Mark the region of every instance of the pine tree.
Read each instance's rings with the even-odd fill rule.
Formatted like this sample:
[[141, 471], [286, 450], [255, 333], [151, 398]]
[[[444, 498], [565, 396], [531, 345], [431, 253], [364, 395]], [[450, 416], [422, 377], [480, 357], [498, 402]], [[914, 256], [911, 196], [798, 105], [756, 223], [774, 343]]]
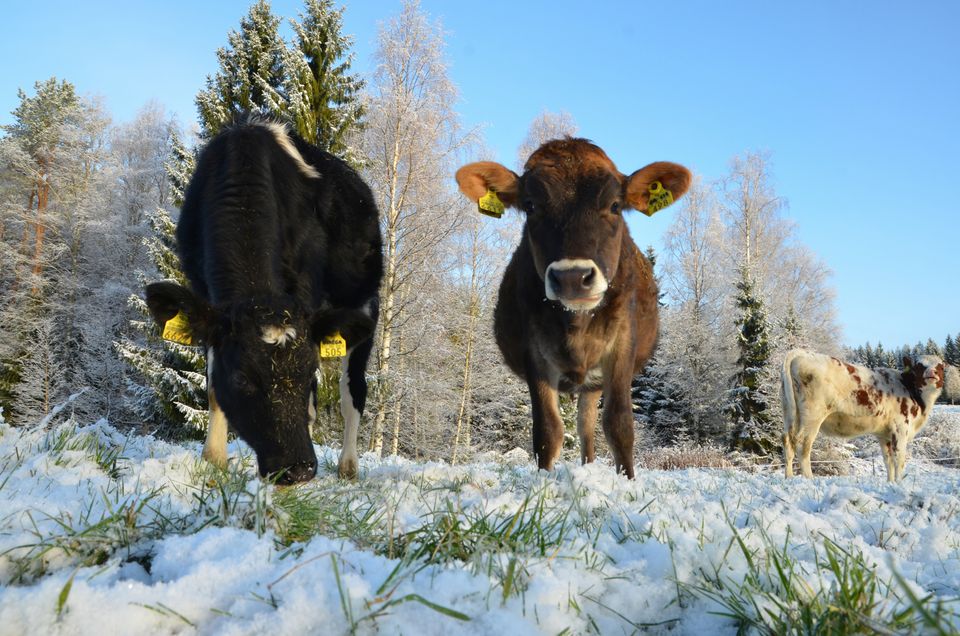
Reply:
[[[943, 358], [946, 363], [955, 366], [960, 366], [960, 345], [948, 333], [943, 350]], [[960, 334], [958, 334], [958, 339], [960, 339]]]
[[219, 70], [213, 77], [207, 76], [206, 88], [199, 93], [196, 99], [200, 121], [202, 138], [209, 139], [246, 112], [282, 115], [285, 109], [286, 97], [284, 93], [285, 75], [284, 59], [286, 55], [283, 41], [279, 34], [280, 19], [272, 14], [269, 3], [265, 0], [259, 0], [241, 21], [239, 31], [231, 31], [228, 36], [228, 47], [218, 49]]
[[768, 411], [769, 397], [762, 385], [762, 375], [770, 361], [771, 352], [768, 337], [769, 328], [763, 302], [756, 294], [753, 279], [745, 266], [736, 287], [738, 291], [736, 304], [739, 314], [736, 320], [737, 342], [740, 353], [737, 360], [738, 371], [734, 379], [734, 387], [730, 392], [730, 410], [733, 422], [732, 447], [764, 455], [772, 453], [779, 445], [779, 435], [773, 429], [771, 416]]
[[343, 8], [335, 9], [331, 0], [306, 0], [306, 14], [300, 14], [300, 22], [291, 19], [296, 41], [287, 50], [284, 59], [286, 79], [285, 84], [288, 117], [301, 137], [324, 150], [355, 163], [358, 158], [353, 156], [347, 140], [361, 121], [363, 109], [359, 96], [364, 82], [357, 76], [349, 73], [354, 56], [347, 53], [353, 39], [341, 33]]
[[[146, 424], [159, 427], [174, 435], [193, 430], [197, 434], [207, 428], [205, 358], [203, 350], [161, 340], [145, 302], [139, 295], [131, 295], [128, 303], [143, 318], [131, 321], [132, 331], [143, 335], [139, 342], [126, 338], [116, 345], [119, 356], [138, 372], [141, 381], [128, 380], [128, 405]], [[160, 277], [173, 280], [183, 285], [187, 284], [175, 251], [175, 225], [167, 210], [159, 208], [146, 216], [154, 234], [144, 240], [150, 257]], [[175, 133], [172, 139], [170, 161], [165, 164], [174, 206], [182, 205], [185, 188], [195, 167], [195, 157]], [[154, 279], [155, 275], [141, 272], [139, 276], [144, 285]]]

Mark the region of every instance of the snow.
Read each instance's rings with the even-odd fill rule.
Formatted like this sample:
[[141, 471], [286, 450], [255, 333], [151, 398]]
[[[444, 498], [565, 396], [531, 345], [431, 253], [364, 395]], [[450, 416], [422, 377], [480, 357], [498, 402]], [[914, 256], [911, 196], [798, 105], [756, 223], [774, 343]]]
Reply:
[[[816, 592], [834, 584], [819, 566], [828, 540], [863, 559], [896, 592], [898, 575], [919, 596], [947, 601], [953, 629], [960, 629], [960, 491], [959, 471], [918, 460], [908, 462], [906, 479], [891, 486], [882, 474], [787, 480], [780, 474], [708, 469], [669, 471], [638, 470], [634, 482], [615, 476], [608, 462], [584, 466], [564, 462], [551, 474], [539, 472], [515, 450], [507, 457], [486, 453], [474, 464], [415, 463], [399, 458], [361, 457], [361, 480], [349, 485], [335, 479], [337, 449], [317, 447], [322, 474], [294, 494], [314, 497], [352, 519], [367, 518], [366, 525], [327, 523], [328, 532], [294, 544], [283, 540], [279, 513], [270, 514], [282, 492], [257, 480], [248, 448], [232, 443], [231, 457], [243, 456], [247, 467], [228, 496], [213, 487], [196, 444], [175, 445], [146, 436], [125, 436], [104, 421], [83, 427], [70, 423], [32, 429], [12, 428], [0, 420], [0, 634], [231, 634], [358, 633], [479, 634], [633, 633], [644, 626], [649, 633], [735, 634], [736, 626], [716, 601], [688, 591], [715, 579], [741, 585], [752, 567], [736, 541], [741, 539], [755, 559], [780, 549], [795, 563], [796, 576]], [[428, 562], [391, 549], [376, 537], [428, 536], [424, 528], [443, 528], [444, 514], [474, 524], [513, 523], [501, 547], [486, 546], [469, 556]], [[960, 425], [960, 407], [938, 407], [934, 419]], [[892, 592], [877, 600], [903, 610], [904, 594]], [[539, 528], [530, 542], [521, 538], [537, 515]], [[109, 449], [120, 455], [111, 463]]]

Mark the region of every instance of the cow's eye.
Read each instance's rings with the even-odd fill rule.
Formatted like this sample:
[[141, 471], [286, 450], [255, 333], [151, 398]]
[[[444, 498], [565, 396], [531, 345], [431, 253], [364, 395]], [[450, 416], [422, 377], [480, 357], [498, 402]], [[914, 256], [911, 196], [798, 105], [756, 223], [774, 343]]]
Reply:
[[522, 207], [523, 211], [527, 213], [532, 213], [535, 208], [534, 202], [530, 199], [527, 199], [523, 202]]
[[614, 214], [620, 214], [622, 209], [620, 203], [615, 201], [611, 204], [610, 208], [610, 212]]

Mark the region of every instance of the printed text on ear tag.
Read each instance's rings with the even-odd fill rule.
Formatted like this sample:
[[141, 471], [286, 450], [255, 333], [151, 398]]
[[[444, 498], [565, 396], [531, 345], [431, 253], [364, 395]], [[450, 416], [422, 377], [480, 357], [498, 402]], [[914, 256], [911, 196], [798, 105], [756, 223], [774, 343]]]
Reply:
[[500, 218], [503, 214], [505, 210], [505, 206], [493, 190], [487, 190], [486, 194], [481, 197], [478, 201], [478, 208], [480, 213], [496, 218]]
[[647, 209], [642, 211], [649, 217], [660, 210], [671, 205], [674, 201], [671, 191], [667, 189], [658, 181], [655, 181], [649, 185], [649, 200]]
[[319, 348], [321, 358], [327, 358], [342, 357], [346, 355], [347, 351], [346, 342], [338, 332], [332, 335], [324, 337], [321, 341]]
[[192, 346], [196, 344], [188, 320], [181, 310], [174, 316], [165, 322], [162, 333], [163, 339], [187, 346]]

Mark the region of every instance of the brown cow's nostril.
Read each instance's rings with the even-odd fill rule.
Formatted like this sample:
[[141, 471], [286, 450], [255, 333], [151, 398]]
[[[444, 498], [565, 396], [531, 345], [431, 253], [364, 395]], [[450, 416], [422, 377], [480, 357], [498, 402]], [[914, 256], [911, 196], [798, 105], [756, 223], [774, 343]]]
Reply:
[[590, 289], [593, 285], [596, 278], [596, 269], [592, 269], [582, 278], [582, 287], [585, 289]]
[[558, 294], [561, 290], [561, 283], [555, 269], [550, 268], [548, 271], [548, 282], [551, 288], [554, 292]]

